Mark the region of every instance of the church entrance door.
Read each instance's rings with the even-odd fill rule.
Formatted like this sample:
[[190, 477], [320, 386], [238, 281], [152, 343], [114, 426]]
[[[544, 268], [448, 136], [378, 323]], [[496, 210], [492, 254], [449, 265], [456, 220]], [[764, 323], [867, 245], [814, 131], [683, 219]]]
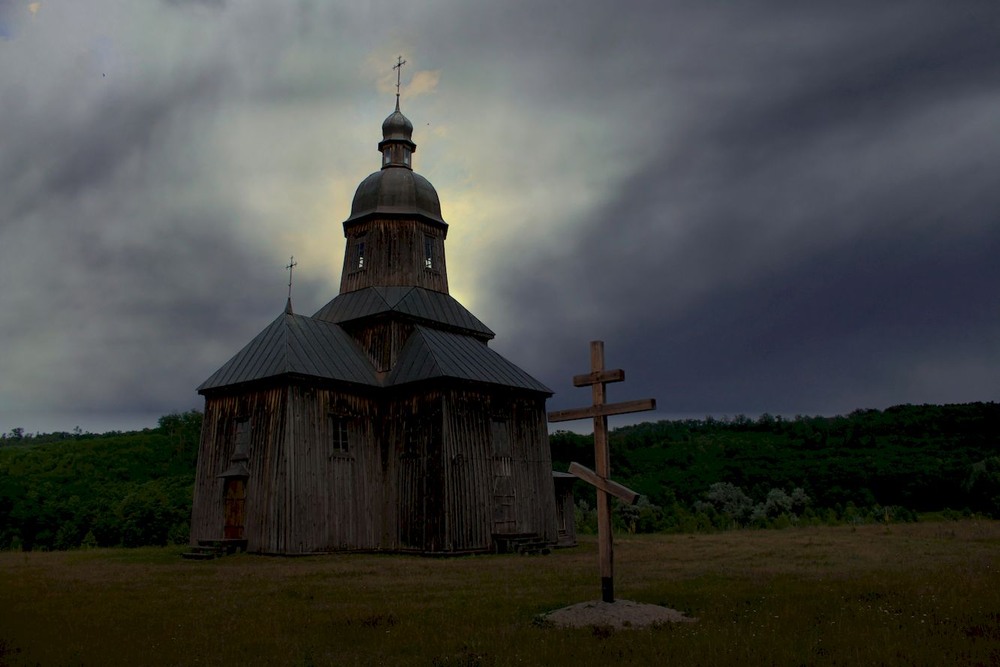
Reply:
[[510, 465], [508, 461], [506, 466], [502, 465], [494, 478], [493, 495], [493, 534], [515, 534], [517, 529], [514, 485], [510, 473]]
[[225, 480], [224, 501], [224, 539], [240, 540], [244, 539], [246, 488], [245, 480], [238, 478], [230, 478]]

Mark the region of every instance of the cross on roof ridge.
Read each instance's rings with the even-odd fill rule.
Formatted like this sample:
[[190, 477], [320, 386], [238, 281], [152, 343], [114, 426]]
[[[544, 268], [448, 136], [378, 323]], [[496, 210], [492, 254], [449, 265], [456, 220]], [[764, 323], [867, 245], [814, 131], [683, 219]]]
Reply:
[[293, 269], [297, 264], [294, 259], [294, 256], [290, 256], [290, 263], [284, 268], [289, 271], [288, 292], [288, 299], [286, 307], [286, 312], [291, 312], [291, 301]]

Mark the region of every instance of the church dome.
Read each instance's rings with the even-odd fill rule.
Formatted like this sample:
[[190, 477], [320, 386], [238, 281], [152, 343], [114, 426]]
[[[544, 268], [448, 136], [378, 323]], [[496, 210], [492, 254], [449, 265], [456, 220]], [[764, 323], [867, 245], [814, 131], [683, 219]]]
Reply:
[[397, 140], [412, 141], [413, 126], [410, 120], [397, 108], [394, 112], [389, 115], [382, 123], [383, 140]]
[[429, 181], [412, 170], [411, 161], [417, 146], [412, 142], [413, 125], [399, 109], [398, 100], [396, 108], [382, 123], [383, 140], [377, 146], [383, 157], [381, 170], [370, 175], [359, 185], [354, 196], [350, 217], [344, 222], [345, 226], [360, 219], [378, 215], [415, 216], [446, 226], [441, 217], [441, 209], [438, 194]]
[[369, 175], [357, 188], [352, 205], [351, 214], [345, 224], [373, 214], [417, 215], [443, 224], [439, 198], [435, 189], [427, 179], [409, 169], [400, 167], [389, 167]]

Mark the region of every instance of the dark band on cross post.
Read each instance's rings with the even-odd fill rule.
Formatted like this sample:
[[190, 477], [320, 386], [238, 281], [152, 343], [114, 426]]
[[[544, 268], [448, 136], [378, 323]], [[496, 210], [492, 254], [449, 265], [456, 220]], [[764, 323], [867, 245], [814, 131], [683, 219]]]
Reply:
[[604, 370], [604, 341], [592, 341], [590, 345], [591, 373], [574, 376], [573, 381], [574, 386], [592, 386], [592, 406], [548, 413], [548, 422], [556, 422], [592, 418], [594, 423], [595, 472], [575, 462], [570, 465], [569, 472], [597, 488], [598, 532], [602, 601], [609, 603], [614, 603], [613, 562], [613, 544], [610, 498], [612, 494], [633, 505], [637, 501], [639, 494], [610, 480], [610, 460], [607, 438], [607, 416], [656, 409], [655, 399], [645, 399], [614, 404], [606, 404], [605, 383], [624, 381], [624, 369]]

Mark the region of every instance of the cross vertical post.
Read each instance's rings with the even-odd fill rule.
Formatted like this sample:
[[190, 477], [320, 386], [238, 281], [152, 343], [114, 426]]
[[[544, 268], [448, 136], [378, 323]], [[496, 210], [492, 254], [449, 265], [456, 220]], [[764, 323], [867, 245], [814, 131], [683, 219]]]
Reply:
[[611, 516], [611, 494], [632, 505], [638, 500], [639, 494], [610, 480], [610, 454], [608, 444], [607, 416], [617, 414], [622, 414], [655, 409], [655, 399], [646, 399], [613, 404], [606, 403], [606, 384], [610, 382], [620, 382], [624, 380], [624, 371], [620, 369], [604, 370], [604, 341], [591, 341], [590, 346], [591, 373], [573, 377], [573, 384], [578, 387], [590, 385], [592, 389], [592, 405], [586, 408], [557, 411], [548, 413], [548, 422], [559, 422], [593, 417], [596, 472], [574, 462], [569, 466], [569, 472], [596, 487], [598, 519], [598, 535], [602, 601], [609, 603], [614, 603], [613, 558], [613, 540]]
[[[613, 563], [613, 541], [611, 517], [611, 497], [605, 490], [598, 488], [596, 492], [598, 519], [600, 573], [601, 579], [602, 600], [606, 602], [614, 602]], [[595, 468], [599, 477], [607, 480], [610, 476], [610, 457], [607, 440], [607, 416], [602, 414], [593, 416], [595, 455]], [[596, 374], [604, 370], [604, 341], [591, 341], [590, 346], [591, 372]], [[592, 403], [595, 407], [604, 405], [606, 400], [605, 382], [597, 382], [592, 385]]]
[[393, 69], [397, 71], [396, 98], [396, 111], [399, 111], [400, 86], [400, 82], [401, 68], [406, 62], [401, 56], [398, 56], [397, 64], [393, 66]]
[[290, 256], [290, 264], [285, 267], [289, 273], [288, 292], [288, 296], [289, 302], [291, 298], [292, 284], [293, 268], [298, 265], [294, 260], [294, 256]]

